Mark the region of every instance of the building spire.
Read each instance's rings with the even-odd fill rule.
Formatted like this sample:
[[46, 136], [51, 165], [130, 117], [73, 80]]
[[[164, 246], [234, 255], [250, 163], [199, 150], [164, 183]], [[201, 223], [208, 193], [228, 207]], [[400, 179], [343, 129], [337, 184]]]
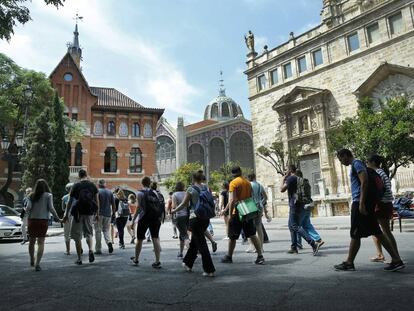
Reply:
[[225, 91], [224, 85], [223, 74], [222, 70], [220, 70], [219, 88], [219, 96], [226, 96]]
[[82, 59], [82, 50], [80, 47], [79, 40], [78, 21], [82, 20], [84, 18], [77, 13], [76, 12], [75, 20], [76, 22], [75, 27], [75, 31], [73, 32], [74, 36], [73, 38], [73, 42], [68, 44], [68, 51], [72, 56], [74, 60], [78, 67], [80, 67], [80, 62]]

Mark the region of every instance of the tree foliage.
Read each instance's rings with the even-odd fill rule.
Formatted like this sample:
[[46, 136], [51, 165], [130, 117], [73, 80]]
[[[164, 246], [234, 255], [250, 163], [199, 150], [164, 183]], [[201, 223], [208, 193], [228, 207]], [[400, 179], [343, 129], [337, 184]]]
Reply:
[[54, 198], [54, 205], [58, 213], [62, 214], [64, 212], [61, 209], [61, 199], [65, 193], [65, 187], [69, 180], [69, 167], [67, 157], [67, 151], [68, 146], [65, 140], [65, 130], [64, 117], [63, 115], [64, 111], [64, 107], [57, 94], [55, 92], [54, 104], [53, 108], [54, 126], [54, 130], [53, 134], [54, 138], [54, 157], [53, 161], [54, 175], [53, 189], [52, 187]]
[[[53, 103], [54, 90], [51, 86], [50, 82], [44, 74], [30, 70], [24, 69], [15, 64], [12, 60], [5, 55], [0, 53], [0, 138], [8, 137], [9, 141], [13, 142], [17, 134], [23, 132], [26, 110], [28, 119], [25, 121], [29, 122], [35, 118], [42, 111], [44, 107], [51, 107]], [[28, 96], [26, 93], [29, 88], [32, 94]]]
[[[8, 152], [11, 154], [16, 154], [14, 143], [17, 135], [22, 135], [26, 126], [35, 118], [40, 114], [45, 107], [51, 107], [53, 103], [53, 97], [54, 91], [45, 75], [34, 71], [24, 69], [15, 64], [12, 60], [0, 52], [0, 140], [6, 139], [11, 142]], [[0, 192], [0, 200], [9, 204], [13, 203], [8, 201], [7, 196], [8, 189], [12, 182], [14, 168], [16, 161], [10, 156], [7, 160], [8, 171], [6, 181], [1, 185]], [[26, 91], [30, 90], [31, 95]]]
[[85, 125], [81, 122], [76, 120], [72, 120], [65, 116], [64, 115], [63, 120], [65, 127], [65, 131], [66, 139], [72, 143], [82, 142], [81, 141], [84, 136], [86, 129]]
[[[5, 39], [9, 41], [11, 39], [11, 35], [14, 34], [14, 29], [17, 23], [24, 24], [31, 20], [30, 11], [25, 4], [29, 0], [0, 0], [0, 39], [3, 40]], [[57, 7], [62, 6], [65, 0], [44, 0], [47, 6], [51, 4]]]
[[29, 126], [28, 134], [26, 140], [26, 152], [22, 160], [24, 164], [24, 172], [22, 180], [22, 188], [33, 187], [37, 179], [41, 178], [46, 180], [51, 188], [53, 189], [54, 183], [54, 160], [55, 156], [54, 139], [54, 132], [55, 128], [53, 120], [49, 117], [53, 115], [53, 110], [48, 106], [39, 116], [35, 118]]
[[282, 142], [277, 140], [269, 146], [260, 146], [257, 150], [257, 155], [261, 158], [267, 162], [276, 170], [277, 174], [284, 176], [287, 169], [290, 164], [298, 165], [299, 155], [299, 150], [295, 148], [292, 148], [288, 151], [285, 150]]
[[182, 181], [187, 188], [192, 182], [192, 174], [197, 171], [202, 169], [202, 165], [199, 163], [186, 163], [176, 170], [176, 171], [170, 178], [165, 181], [166, 188], [170, 191], [174, 191], [175, 185], [178, 181]]
[[[233, 162], [229, 161], [231, 162], [224, 163], [218, 170], [210, 172], [210, 174], [209, 185], [212, 190], [217, 192], [221, 189], [224, 182], [230, 182], [233, 178], [231, 172], [232, 168], [236, 166], [240, 166], [240, 162]], [[242, 173], [244, 177], [246, 177], [250, 174], [254, 172], [252, 168], [241, 167]]]
[[388, 167], [391, 167], [391, 177], [394, 177], [399, 167], [406, 167], [414, 162], [414, 108], [407, 98], [401, 97], [388, 100], [387, 103], [380, 103], [379, 111], [369, 98], [362, 99], [359, 103], [357, 114], [355, 117], [343, 120], [340, 126], [329, 134], [329, 141], [331, 150], [338, 150], [342, 148], [347, 148], [351, 150], [357, 158], [365, 160], [372, 154], [378, 154], [384, 157]]

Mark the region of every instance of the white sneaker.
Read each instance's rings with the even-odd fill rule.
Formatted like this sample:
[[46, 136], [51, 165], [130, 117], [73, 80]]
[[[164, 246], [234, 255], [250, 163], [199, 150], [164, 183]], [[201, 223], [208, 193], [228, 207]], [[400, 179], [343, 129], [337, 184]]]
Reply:
[[248, 253], [254, 253], [258, 252], [254, 249], [248, 248], [248, 250], [247, 248], [245, 252]]
[[215, 277], [215, 275], [216, 274], [212, 273], [203, 272], [202, 276], [207, 277]]
[[192, 269], [189, 267], [184, 263], [182, 263], [182, 265], [186, 272], [192, 272]]

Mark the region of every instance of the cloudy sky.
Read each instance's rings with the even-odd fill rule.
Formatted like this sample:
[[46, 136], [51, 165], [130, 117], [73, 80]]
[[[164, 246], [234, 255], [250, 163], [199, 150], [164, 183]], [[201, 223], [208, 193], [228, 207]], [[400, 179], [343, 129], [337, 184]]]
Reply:
[[242, 73], [246, 68], [246, 49], [243, 36], [250, 28], [256, 36], [256, 50], [261, 51], [264, 44], [272, 48], [286, 41], [291, 30], [299, 34], [319, 23], [322, 0], [96, 0], [66, 0], [64, 7], [57, 10], [52, 6], [46, 6], [43, 0], [33, 0], [29, 5], [33, 20], [23, 26], [18, 26], [10, 43], [0, 40], [0, 52], [5, 53], [23, 67], [50, 73], [66, 53], [66, 43], [72, 40], [75, 22], [73, 18], [77, 12], [85, 18], [79, 23], [80, 43], [83, 50], [82, 70], [91, 86], [115, 87], [145, 106], [166, 108], [165, 116], [174, 126], [178, 116], [184, 116], [187, 123], [202, 119], [205, 105], [218, 94], [218, 83], [220, 69], [224, 74], [226, 93], [241, 105], [246, 117], [250, 117], [246, 76]]

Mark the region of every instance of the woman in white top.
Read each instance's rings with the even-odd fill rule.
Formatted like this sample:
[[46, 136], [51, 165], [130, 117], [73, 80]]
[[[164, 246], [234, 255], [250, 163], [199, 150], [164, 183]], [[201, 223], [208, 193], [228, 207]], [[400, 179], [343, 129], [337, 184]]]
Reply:
[[[390, 219], [392, 219], [393, 213], [393, 194], [392, 194], [390, 178], [388, 176], [388, 169], [385, 167], [384, 158], [378, 155], [372, 155], [367, 161], [367, 166], [375, 170], [380, 176], [383, 182], [384, 188], [384, 193], [379, 203], [375, 209], [375, 214], [378, 221], [380, 225], [384, 235], [390, 242], [396, 253], [399, 256], [397, 244], [395, 239], [391, 231], [390, 226]], [[377, 255], [370, 260], [376, 262], [384, 262], [385, 260], [384, 253], [383, 255], [381, 244], [377, 238], [373, 236], [374, 243], [376, 247], [377, 251]]]
[[[29, 244], [30, 265], [35, 267], [35, 271], [41, 271], [40, 264], [44, 249], [44, 243], [48, 226], [49, 213], [50, 213], [61, 222], [53, 205], [53, 197], [50, 191], [50, 189], [47, 183], [44, 179], [37, 179], [34, 190], [30, 196], [27, 204], [28, 222]], [[36, 259], [35, 263], [34, 248], [36, 240], [38, 246]]]

